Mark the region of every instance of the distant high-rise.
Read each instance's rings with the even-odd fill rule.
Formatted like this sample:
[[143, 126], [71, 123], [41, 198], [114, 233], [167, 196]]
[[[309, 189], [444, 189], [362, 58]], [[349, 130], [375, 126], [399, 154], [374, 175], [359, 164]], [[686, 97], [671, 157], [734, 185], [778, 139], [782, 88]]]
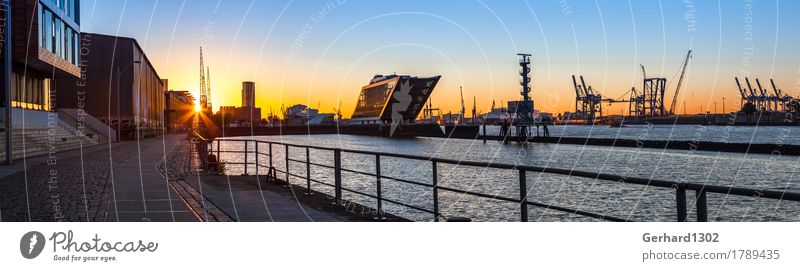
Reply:
[[251, 81], [244, 81], [242, 84], [242, 107], [247, 107], [254, 108], [255, 106], [255, 83]]

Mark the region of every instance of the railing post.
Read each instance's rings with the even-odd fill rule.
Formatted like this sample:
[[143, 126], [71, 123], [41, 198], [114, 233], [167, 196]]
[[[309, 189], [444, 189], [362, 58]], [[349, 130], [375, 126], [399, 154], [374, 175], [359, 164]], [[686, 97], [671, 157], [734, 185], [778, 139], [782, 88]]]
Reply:
[[341, 149], [334, 149], [334, 175], [335, 181], [334, 185], [335, 189], [335, 204], [340, 205], [342, 202], [342, 191], [341, 168]]
[[201, 158], [201, 163], [203, 167], [203, 171], [206, 172], [208, 171], [208, 142], [202, 139], [197, 143]]
[[285, 175], [287, 186], [290, 186], [290, 180], [289, 165], [290, 161], [289, 154], [289, 145], [284, 145], [285, 147]]
[[527, 186], [526, 171], [523, 169], [519, 169], [519, 184], [520, 208], [521, 222], [528, 222], [528, 216], [527, 193]]
[[685, 184], [679, 184], [676, 188], [676, 195], [677, 217], [677, 222], [686, 222], [688, 216], [687, 212], [686, 197], [686, 191]]
[[306, 168], [307, 174], [306, 179], [307, 183], [306, 192], [305, 194], [311, 196], [309, 195], [313, 195], [313, 193], [311, 191], [311, 187], [310, 168], [310, 148], [308, 147], [306, 147]]
[[244, 173], [243, 175], [247, 176], [248, 174], [248, 146], [247, 141], [244, 141]]
[[482, 128], [483, 132], [483, 142], [485, 145], [486, 141], [486, 125], [484, 121]]
[[259, 168], [260, 166], [258, 157], [259, 155], [258, 145], [258, 141], [253, 141], [255, 145], [255, 150], [254, 154], [255, 156], [255, 164], [256, 174], [255, 174], [258, 178], [259, 174]]
[[[217, 154], [216, 158], [218, 162], [221, 162], [222, 160], [220, 148], [222, 140], [218, 140], [217, 143]], [[213, 145], [211, 151], [213, 154]]]
[[434, 221], [438, 222], [439, 220], [440, 215], [439, 210], [438, 189], [438, 180], [437, 165], [436, 161], [432, 161], [432, 174], [433, 196], [433, 201]]
[[269, 151], [269, 165], [270, 171], [273, 167], [273, 150], [271, 141], [268, 145]]
[[706, 192], [704, 187], [702, 187], [698, 190], [696, 190], [696, 196], [697, 198], [696, 203], [697, 221], [700, 222], [706, 222], [708, 221], [707, 212], [707, 201]]
[[383, 219], [382, 200], [382, 195], [381, 172], [381, 168], [380, 155], [376, 154], [375, 156], [376, 176], [376, 187], [377, 205], [378, 219], [381, 220]]

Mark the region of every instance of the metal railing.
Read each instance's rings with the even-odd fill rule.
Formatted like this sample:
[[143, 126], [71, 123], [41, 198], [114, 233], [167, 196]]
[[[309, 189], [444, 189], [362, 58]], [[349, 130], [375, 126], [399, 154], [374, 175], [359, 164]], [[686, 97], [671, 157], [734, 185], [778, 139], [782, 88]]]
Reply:
[[[283, 173], [288, 183], [290, 177], [305, 179], [306, 193], [312, 194], [312, 183], [333, 187], [335, 203], [341, 204], [343, 191], [371, 198], [377, 200], [377, 211], [379, 219], [383, 218], [383, 203], [390, 203], [434, 215], [434, 221], [439, 221], [443, 217], [439, 209], [439, 191], [459, 193], [482, 198], [496, 200], [518, 204], [520, 212], [520, 221], [527, 222], [529, 213], [527, 207], [531, 206], [609, 221], [631, 221], [626, 218], [617, 217], [539, 202], [529, 199], [526, 176], [528, 172], [579, 177], [625, 184], [629, 184], [675, 190], [675, 199], [676, 221], [687, 222], [688, 214], [686, 193], [690, 191], [696, 195], [695, 211], [697, 222], [708, 222], [707, 195], [708, 193], [800, 202], [800, 193], [782, 191], [751, 189], [747, 188], [672, 181], [656, 180], [566, 169], [484, 162], [466, 161], [402, 154], [300, 145], [252, 139], [235, 139], [219, 138], [212, 140], [202, 139], [195, 141], [205, 145], [205, 154], [209, 151], [217, 153], [216, 158], [220, 159], [220, 153], [244, 153], [244, 162], [224, 162], [233, 165], [244, 165], [244, 171], [247, 175], [249, 165], [255, 166], [255, 172], [258, 176], [261, 168], [265, 168], [272, 174]], [[439, 185], [437, 166], [440, 164], [512, 170], [518, 171], [519, 197], [505, 197]], [[381, 157], [389, 157], [431, 162], [432, 172], [431, 183], [426, 183], [381, 175]], [[432, 190], [432, 210], [384, 197], [382, 187], [384, 180], [419, 186]], [[376, 182], [376, 191], [375, 195], [343, 187], [342, 182], [342, 171], [374, 177]], [[347, 153], [374, 156], [375, 172], [364, 172], [342, 167], [342, 153]], [[334, 169], [334, 183], [332, 184], [311, 178], [311, 166]], [[333, 152], [333, 165], [326, 165], [312, 162], [310, 158], [311, 149]], [[273, 166], [273, 146], [283, 146], [285, 154], [285, 170], [277, 169]], [[221, 149], [221, 142], [241, 142], [245, 145], [243, 151], [227, 150]], [[305, 149], [306, 160], [291, 159], [289, 155], [289, 147]], [[290, 172], [289, 162], [305, 164], [305, 175]], [[268, 164], [260, 164], [259, 154], [270, 158]], [[266, 146], [269, 152], [260, 152], [259, 146]], [[250, 153], [254, 154], [255, 161], [247, 161]], [[253, 145], [252, 149], [247, 146]]]

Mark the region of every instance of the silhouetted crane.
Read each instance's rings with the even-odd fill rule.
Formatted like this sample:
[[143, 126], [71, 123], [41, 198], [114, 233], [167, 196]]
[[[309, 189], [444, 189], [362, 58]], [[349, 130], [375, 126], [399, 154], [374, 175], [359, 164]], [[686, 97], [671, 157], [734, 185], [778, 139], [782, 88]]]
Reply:
[[678, 82], [674, 96], [669, 110], [670, 114], [674, 114], [674, 109], [675, 109], [680, 90], [683, 82], [686, 70], [689, 60], [691, 57], [692, 50], [689, 50], [682, 68], [681, 74]]

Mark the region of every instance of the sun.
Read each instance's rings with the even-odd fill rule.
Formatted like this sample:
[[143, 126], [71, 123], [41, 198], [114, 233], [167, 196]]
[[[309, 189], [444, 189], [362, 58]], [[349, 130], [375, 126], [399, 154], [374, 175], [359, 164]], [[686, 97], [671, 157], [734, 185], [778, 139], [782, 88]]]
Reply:
[[202, 110], [202, 109], [199, 103], [195, 103], [195, 104], [194, 108], [195, 112], [201, 112]]

